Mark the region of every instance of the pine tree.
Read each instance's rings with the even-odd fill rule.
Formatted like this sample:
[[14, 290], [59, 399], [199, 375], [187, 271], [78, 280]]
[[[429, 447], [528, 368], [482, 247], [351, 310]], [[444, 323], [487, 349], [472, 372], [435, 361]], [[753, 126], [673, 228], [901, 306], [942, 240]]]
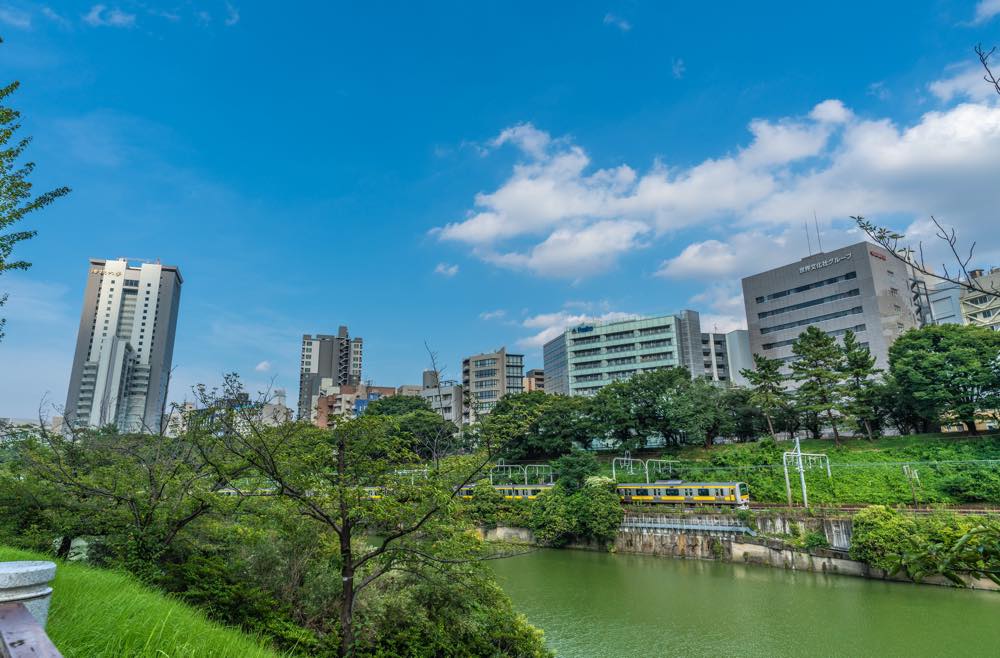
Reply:
[[[16, 243], [35, 237], [36, 231], [30, 230], [5, 232], [29, 213], [45, 207], [57, 198], [68, 193], [70, 189], [62, 187], [32, 198], [32, 185], [27, 179], [34, 169], [34, 163], [28, 162], [22, 164], [18, 162], [30, 141], [30, 137], [14, 138], [14, 134], [20, 127], [19, 123], [20, 113], [6, 106], [5, 99], [18, 89], [19, 83], [15, 81], [0, 89], [0, 274], [8, 270], [27, 270], [31, 264], [23, 260], [10, 260]], [[0, 317], [0, 340], [2, 340], [5, 320]], [[7, 295], [0, 292], [0, 307], [6, 302]]]
[[840, 437], [837, 424], [838, 418], [834, 412], [839, 410], [842, 396], [843, 368], [844, 356], [836, 341], [815, 326], [811, 326], [799, 335], [792, 347], [794, 353], [797, 358], [791, 363], [792, 378], [799, 385], [795, 395], [800, 411], [812, 412], [820, 416], [825, 416], [833, 431], [836, 445], [840, 446]]
[[780, 372], [781, 362], [776, 359], [770, 359], [763, 355], [753, 354], [754, 368], [741, 370], [741, 374], [747, 379], [751, 386], [750, 401], [758, 407], [764, 415], [767, 422], [770, 435], [775, 436], [773, 418], [781, 407], [786, 395], [783, 385], [785, 378]]
[[875, 375], [881, 371], [875, 367], [875, 357], [871, 355], [867, 347], [858, 342], [854, 333], [848, 329], [844, 336], [841, 349], [843, 356], [844, 393], [843, 408], [844, 412], [853, 417], [864, 430], [869, 440], [874, 440], [872, 427], [876, 404], [875, 397]]

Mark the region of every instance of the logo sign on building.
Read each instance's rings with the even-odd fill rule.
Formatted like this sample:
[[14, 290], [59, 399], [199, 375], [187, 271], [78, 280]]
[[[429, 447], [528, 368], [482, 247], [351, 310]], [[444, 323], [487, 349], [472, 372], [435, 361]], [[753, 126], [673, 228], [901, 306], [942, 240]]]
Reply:
[[802, 274], [836, 264], [851, 259], [852, 255], [851, 253], [846, 253], [848, 254], [827, 259], [806, 265], [799, 268], [799, 273]]
[[887, 259], [886, 256], [873, 250], [870, 250], [869, 254], [884, 261], [888, 260]]

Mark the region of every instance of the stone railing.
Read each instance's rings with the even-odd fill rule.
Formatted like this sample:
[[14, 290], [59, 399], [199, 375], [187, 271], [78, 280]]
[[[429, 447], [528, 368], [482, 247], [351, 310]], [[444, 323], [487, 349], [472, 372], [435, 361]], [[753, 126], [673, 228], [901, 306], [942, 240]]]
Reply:
[[52, 588], [48, 585], [55, 576], [56, 564], [44, 561], [23, 561], [19, 562], [0, 562], [0, 658], [61, 658], [61, 654], [48, 637], [45, 631]]

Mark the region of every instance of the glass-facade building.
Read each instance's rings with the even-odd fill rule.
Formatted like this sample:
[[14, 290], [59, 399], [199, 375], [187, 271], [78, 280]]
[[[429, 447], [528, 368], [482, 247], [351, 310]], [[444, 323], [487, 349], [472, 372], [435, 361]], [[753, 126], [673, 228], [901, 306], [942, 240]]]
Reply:
[[700, 325], [697, 312], [685, 311], [679, 314], [600, 323], [586, 323], [570, 328], [543, 347], [544, 368], [546, 375], [546, 392], [573, 395], [593, 395], [603, 387], [615, 381], [626, 379], [640, 372], [648, 372], [668, 367], [685, 366], [693, 373], [700, 375], [702, 370]]

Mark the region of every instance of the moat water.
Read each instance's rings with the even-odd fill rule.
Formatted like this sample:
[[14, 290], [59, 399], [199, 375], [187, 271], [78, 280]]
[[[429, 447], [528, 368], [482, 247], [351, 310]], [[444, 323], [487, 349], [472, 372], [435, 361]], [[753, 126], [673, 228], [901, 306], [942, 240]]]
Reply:
[[760, 656], [1000, 656], [1000, 592], [972, 591], [712, 562], [568, 550], [541, 550], [532, 553], [491, 563], [501, 584], [530, 622], [544, 630], [548, 645], [562, 657]]

